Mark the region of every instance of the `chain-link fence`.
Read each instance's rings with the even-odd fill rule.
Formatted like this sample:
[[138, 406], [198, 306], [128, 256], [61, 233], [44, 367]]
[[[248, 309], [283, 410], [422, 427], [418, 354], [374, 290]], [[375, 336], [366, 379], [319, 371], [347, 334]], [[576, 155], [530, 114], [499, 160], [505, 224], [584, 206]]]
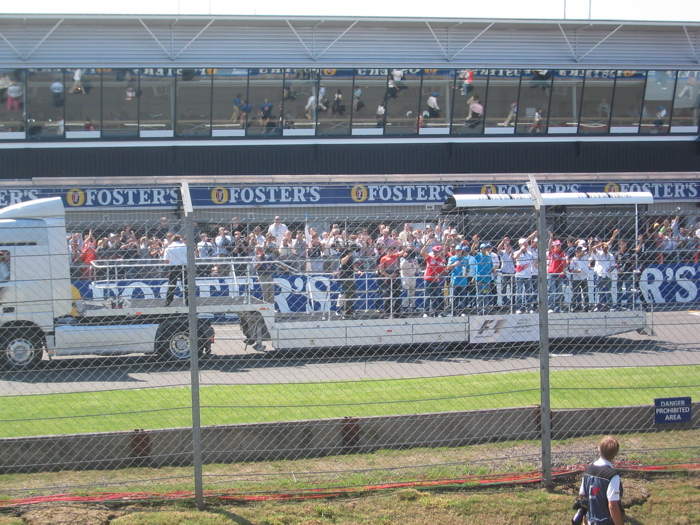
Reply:
[[[697, 406], [700, 364], [698, 301], [698, 237], [695, 217], [651, 216], [633, 206], [547, 208], [546, 231], [538, 232], [539, 213], [531, 208], [497, 208], [385, 221], [380, 217], [285, 217], [264, 223], [202, 222], [63, 224], [62, 211], [51, 203], [1, 219], [2, 367], [0, 374], [0, 472], [16, 472], [158, 467], [138, 472], [143, 485], [165, 478], [179, 489], [203, 488], [217, 493], [245, 485], [246, 490], [279, 490], [302, 478], [319, 487], [339, 487], [361, 473], [340, 459], [321, 472], [305, 460], [387, 450], [467, 446], [533, 440], [546, 450], [492, 447], [471, 455], [420, 464], [409, 454], [380, 467], [362, 463], [362, 480], [454, 479], [487, 471], [515, 469], [516, 458], [545, 472], [582, 458], [550, 446], [572, 437], [610, 433], [629, 435], [664, 433], [655, 450], [635, 447], [634, 459], [642, 463], [686, 464], [699, 458]], [[168, 467], [194, 466], [194, 474], [172, 474]]]

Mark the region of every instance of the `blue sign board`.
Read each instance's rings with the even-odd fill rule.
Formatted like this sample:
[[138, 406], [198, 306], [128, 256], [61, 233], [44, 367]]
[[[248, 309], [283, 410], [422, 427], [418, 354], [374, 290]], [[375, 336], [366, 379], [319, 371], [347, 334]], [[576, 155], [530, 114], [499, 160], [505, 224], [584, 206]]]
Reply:
[[[393, 183], [369, 183], [316, 185], [312, 184], [227, 184], [203, 186], [190, 185], [193, 206], [197, 208], [230, 208], [270, 206], [355, 206], [359, 207], [422, 204], [440, 205], [453, 194], [506, 194], [529, 193], [526, 184], [521, 181], [497, 183], [427, 183], [411, 182], [399, 184]], [[0, 207], [41, 198], [58, 196], [62, 198], [67, 209], [146, 208], [175, 207], [180, 200], [179, 186], [162, 186], [100, 187], [90, 186], [58, 187], [28, 187], [19, 185], [15, 188], [0, 188]], [[617, 182], [609, 181], [565, 181], [539, 184], [541, 193], [583, 192], [631, 192], [648, 191], [658, 201], [700, 201], [700, 181], [633, 181]]]
[[657, 398], [654, 400], [655, 404], [654, 417], [654, 424], [685, 423], [690, 423], [692, 414], [691, 403], [691, 397], [674, 397], [672, 398]]

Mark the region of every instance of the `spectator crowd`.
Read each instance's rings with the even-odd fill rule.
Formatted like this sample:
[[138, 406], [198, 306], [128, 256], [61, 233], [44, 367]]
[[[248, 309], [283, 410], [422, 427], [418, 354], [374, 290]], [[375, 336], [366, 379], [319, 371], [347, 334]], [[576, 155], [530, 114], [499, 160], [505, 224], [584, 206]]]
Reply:
[[[584, 238], [527, 232], [521, 237], [489, 238], [487, 234], [459, 231], [450, 220], [434, 223], [404, 223], [402, 228], [394, 229], [391, 224], [380, 224], [376, 229], [362, 226], [352, 229], [337, 223], [322, 231], [308, 225], [290, 228], [277, 216], [270, 225], [243, 225], [235, 218], [224, 226], [196, 227], [194, 249], [199, 277], [241, 276], [255, 273], [261, 283], [271, 283], [273, 274], [296, 273], [328, 275], [340, 282], [339, 315], [354, 316], [356, 294], [354, 281], [359, 277], [373, 276], [378, 281], [378, 292], [374, 302], [375, 310], [382, 315], [464, 316], [470, 313], [487, 314], [497, 308], [518, 314], [536, 312], [538, 308], [538, 274], [546, 270], [548, 287], [548, 310], [553, 313], [567, 311], [601, 311], [645, 307], [645, 298], [640, 292], [639, 279], [642, 269], [650, 264], [668, 262], [698, 262], [700, 251], [700, 222], [694, 227], [684, 227], [681, 215], [648, 223], [638, 231], [632, 228], [615, 229], [605, 238], [593, 235]], [[165, 278], [171, 274], [164, 256], [173, 243], [191, 244], [177, 233], [177, 225], [163, 217], [146, 235], [138, 235], [128, 223], [119, 230], [98, 236], [91, 230], [84, 234], [74, 233], [67, 238], [76, 278], [90, 279], [103, 277], [102, 261], [116, 261], [125, 278]], [[274, 286], [264, 286], [264, 299], [269, 302], [274, 301]], [[546, 250], [547, 268], [540, 269], [538, 255], [540, 249]]]

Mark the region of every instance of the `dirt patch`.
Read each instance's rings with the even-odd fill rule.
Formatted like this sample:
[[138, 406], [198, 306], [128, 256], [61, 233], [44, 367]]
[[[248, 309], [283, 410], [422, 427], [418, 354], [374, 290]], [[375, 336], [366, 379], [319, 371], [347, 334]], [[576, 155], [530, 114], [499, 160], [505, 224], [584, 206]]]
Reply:
[[121, 516], [128, 514], [129, 510], [117, 511], [101, 506], [74, 505], [76, 506], [58, 506], [34, 508], [29, 508], [20, 513], [19, 516], [27, 525], [108, 525], [113, 520]]

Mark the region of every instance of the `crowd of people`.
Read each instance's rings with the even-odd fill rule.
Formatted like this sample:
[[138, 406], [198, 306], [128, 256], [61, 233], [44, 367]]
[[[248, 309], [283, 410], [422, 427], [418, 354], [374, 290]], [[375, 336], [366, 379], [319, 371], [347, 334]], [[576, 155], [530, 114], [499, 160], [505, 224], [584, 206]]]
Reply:
[[[244, 225], [235, 218], [228, 224], [214, 228], [196, 227], [194, 248], [198, 277], [255, 274], [261, 283], [271, 284], [274, 274], [297, 273], [329, 275], [339, 283], [338, 315], [351, 316], [356, 312], [356, 280], [360, 277], [373, 277], [379, 282], [373, 309], [384, 315], [465, 316], [471, 312], [486, 314], [498, 308], [515, 313], [534, 313], [538, 308], [539, 249], [546, 249], [549, 312], [598, 311], [632, 308], [645, 302], [638, 283], [641, 270], [648, 264], [681, 260], [697, 262], [700, 249], [700, 224], [695, 228], [683, 228], [681, 217], [663, 219], [651, 224], [635, 237], [628, 231], [613, 230], [609, 237], [558, 237], [549, 232], [542, 237], [536, 232], [517, 238], [491, 239], [476, 233], [466, 235], [447, 220], [435, 224], [405, 223], [400, 230], [381, 223], [373, 236], [369, 227], [359, 227], [352, 231], [336, 223], [323, 232], [307, 225], [290, 228], [277, 216], [269, 226]], [[118, 233], [107, 233], [97, 238], [91, 229], [87, 234], [74, 233], [67, 238], [74, 265], [82, 278], [99, 277], [99, 266], [92, 261], [116, 260], [125, 262], [123, 274], [132, 277], [174, 279], [167, 248], [181, 242], [185, 254], [189, 244], [164, 217], [147, 235], [138, 236], [127, 223]], [[274, 303], [274, 286], [263, 286], [263, 298]], [[180, 255], [178, 266], [187, 258]]]

